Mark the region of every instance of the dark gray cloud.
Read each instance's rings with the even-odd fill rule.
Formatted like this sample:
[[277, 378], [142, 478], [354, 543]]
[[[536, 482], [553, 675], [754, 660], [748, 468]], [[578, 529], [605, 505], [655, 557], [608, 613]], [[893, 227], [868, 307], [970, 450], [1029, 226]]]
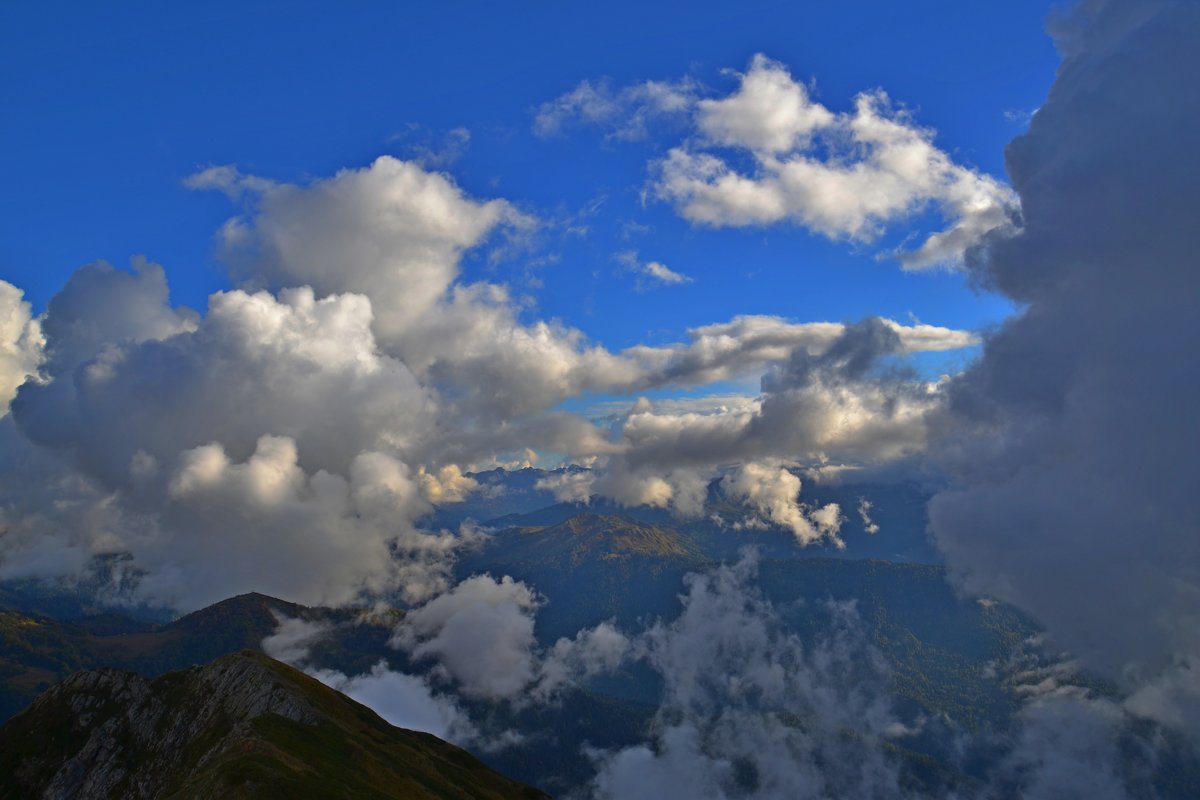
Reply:
[[1196, 727], [1200, 644], [1200, 421], [1194, 409], [1200, 385], [1200, 282], [1196, 190], [1200, 180], [1196, 135], [1200, 121], [1200, 84], [1186, 76], [1200, 75], [1200, 5], [1193, 2], [1111, 2], [1086, 2], [1051, 26], [1065, 58], [1047, 100], [1006, 153], [1011, 180], [1021, 199], [1023, 226], [1015, 236], [991, 240], [968, 259], [975, 280], [1018, 301], [1023, 309], [988, 337], [981, 360], [951, 383], [936, 456], [956, 482], [930, 504], [932, 530], [962, 586], [1021, 604], [1045, 622], [1055, 641], [1138, 691], [1128, 705], [1140, 713]]

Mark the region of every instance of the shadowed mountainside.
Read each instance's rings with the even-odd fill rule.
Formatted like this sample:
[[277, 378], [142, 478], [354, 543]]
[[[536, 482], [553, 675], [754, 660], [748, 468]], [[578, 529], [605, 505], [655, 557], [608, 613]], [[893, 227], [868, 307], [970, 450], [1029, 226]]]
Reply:
[[362, 610], [311, 608], [256, 593], [249, 593], [225, 600], [164, 625], [145, 625], [112, 614], [62, 622], [42, 615], [0, 610], [0, 722], [9, 718], [47, 688], [73, 671], [95, 667], [116, 667], [152, 677], [171, 670], [207, 663], [218, 657], [244, 649], [260, 649], [263, 639], [276, 631], [279, 615], [327, 624], [332, 632], [322, 645], [345, 654], [341, 662], [345, 669], [368, 669], [385, 647], [398, 611], [388, 615], [363, 616]]
[[547, 795], [498, 775], [469, 754], [430, 735], [392, 727], [372, 711], [293, 668], [253, 651], [242, 651], [204, 666], [167, 674], [151, 681], [125, 670], [101, 669], [78, 672], [50, 690], [0, 729], [0, 773], [8, 777], [0, 791], [0, 799], [40, 796], [101, 798], [543, 798]]

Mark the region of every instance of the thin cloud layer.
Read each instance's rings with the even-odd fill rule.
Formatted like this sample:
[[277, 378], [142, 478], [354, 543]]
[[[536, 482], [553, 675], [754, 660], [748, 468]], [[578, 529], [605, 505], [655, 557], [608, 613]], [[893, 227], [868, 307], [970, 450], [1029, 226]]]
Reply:
[[595, 83], [585, 80], [564, 95], [540, 105], [535, 114], [533, 128], [535, 134], [544, 138], [556, 136], [572, 125], [581, 123], [601, 126], [607, 129], [610, 137], [620, 140], [637, 140], [647, 137], [649, 124], [655, 119], [685, 116], [695, 102], [697, 86], [689, 80], [674, 82], [650, 81], [614, 90], [606, 80]]
[[691, 283], [693, 279], [689, 276], [675, 271], [658, 261], [641, 262], [636, 251], [627, 251], [616, 254], [616, 258], [629, 271], [637, 276], [637, 285], [640, 290], [657, 286], [667, 286]]

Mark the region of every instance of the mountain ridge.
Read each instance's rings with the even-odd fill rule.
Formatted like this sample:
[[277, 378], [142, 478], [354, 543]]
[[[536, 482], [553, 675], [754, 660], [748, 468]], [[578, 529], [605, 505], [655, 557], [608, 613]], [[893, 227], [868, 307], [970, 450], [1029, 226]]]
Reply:
[[371, 710], [297, 670], [248, 649], [205, 665], [148, 679], [129, 671], [107, 668], [79, 671], [49, 690], [0, 729], [0, 774], [12, 776], [7, 788], [0, 788], [0, 799], [40, 796], [91, 798], [265, 798], [269, 797], [388, 798], [546, 798], [546, 794], [499, 775], [469, 754], [430, 735], [393, 727]]
[[338, 646], [337, 636], [355, 639], [360, 664], [347, 665], [367, 670], [379, 652], [386, 652], [391, 622], [401, 611], [385, 617], [360, 618], [362, 609], [335, 609], [304, 606], [254, 592], [223, 600], [162, 625], [137, 625], [113, 616], [62, 621], [38, 614], [0, 609], [0, 723], [31, 702], [42, 691], [75, 670], [105, 666], [126, 669], [148, 677], [208, 662], [221, 656], [247, 648], [261, 649], [262, 640], [277, 630], [278, 615], [332, 624], [335, 639], [325, 646]]

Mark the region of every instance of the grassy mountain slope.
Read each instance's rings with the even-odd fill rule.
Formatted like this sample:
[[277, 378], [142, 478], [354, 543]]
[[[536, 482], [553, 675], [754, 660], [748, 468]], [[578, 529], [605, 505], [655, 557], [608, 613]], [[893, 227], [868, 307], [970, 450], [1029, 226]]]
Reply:
[[277, 615], [330, 624], [335, 630], [323, 646], [346, 654], [340, 664], [347, 670], [365, 670], [385, 651], [390, 628], [384, 619], [357, 620], [358, 611], [310, 608], [252, 592], [225, 600], [164, 625], [142, 625], [110, 615], [63, 621], [33, 614], [0, 610], [0, 722], [10, 717], [52, 684], [77, 670], [95, 667], [118, 667], [152, 677], [168, 671], [209, 662], [220, 656], [247, 648], [259, 649], [263, 639], [277, 629]]
[[460, 577], [484, 571], [528, 581], [551, 602], [538, 612], [539, 638], [551, 641], [560, 636], [573, 636], [579, 629], [612, 617], [630, 627], [645, 613], [676, 608], [682, 575], [711, 565], [689, 538], [670, 528], [640, 521], [628, 516], [581, 513], [553, 525], [512, 528], [495, 534], [483, 550], [463, 558], [456, 568]]
[[47, 795], [96, 798], [538, 798], [546, 795], [496, 774], [471, 755], [432, 736], [392, 727], [370, 710], [296, 670], [256, 652], [246, 651], [219, 659], [210, 665], [167, 674], [151, 681], [133, 673], [109, 669], [78, 672], [40, 697], [34, 704], [0, 728], [0, 774], [10, 777], [0, 785], [0, 799]]

